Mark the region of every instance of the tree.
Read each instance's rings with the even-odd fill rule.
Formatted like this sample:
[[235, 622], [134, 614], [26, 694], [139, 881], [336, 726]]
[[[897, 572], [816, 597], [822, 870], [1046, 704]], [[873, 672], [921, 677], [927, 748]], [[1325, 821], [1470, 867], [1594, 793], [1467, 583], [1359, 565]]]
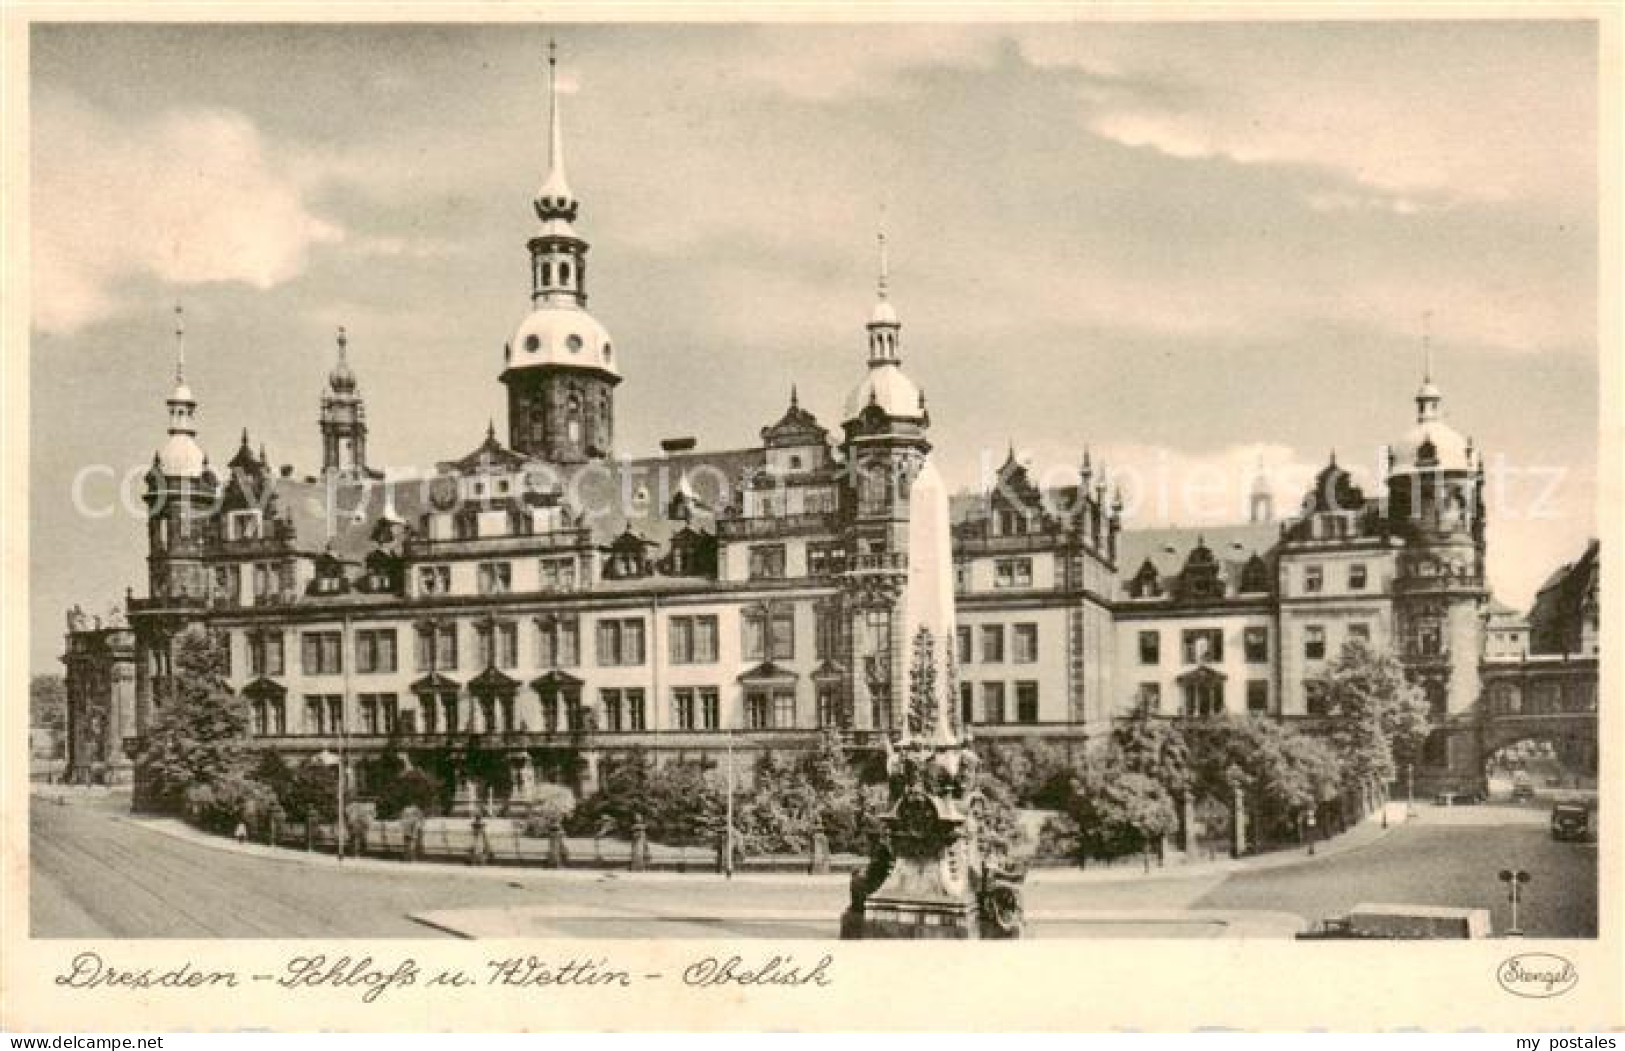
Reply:
[[1161, 784], [1144, 774], [1126, 771], [1109, 759], [1105, 762], [1086, 764], [1074, 781], [1065, 813], [1076, 826], [1076, 849], [1080, 862], [1092, 858], [1112, 858], [1149, 850], [1154, 841], [1178, 828], [1178, 817], [1171, 797]]
[[1329, 740], [1342, 768], [1344, 789], [1363, 794], [1377, 791], [1395, 778], [1397, 752], [1413, 754], [1427, 734], [1429, 723], [1425, 697], [1420, 689], [1407, 681], [1402, 667], [1390, 651], [1377, 651], [1360, 640], [1351, 640], [1316, 679], [1324, 691], [1329, 713]]
[[1059, 810], [1066, 805], [1071, 782], [1078, 771], [1064, 751], [1053, 743], [1040, 741], [1025, 741], [1018, 743], [992, 742], [978, 743], [983, 773], [1008, 789], [1017, 806]]
[[823, 732], [820, 736], [817, 748], [803, 757], [799, 773], [812, 798], [813, 816], [834, 850], [859, 850], [863, 847], [860, 823], [860, 779], [847, 758], [839, 731], [831, 729]]
[[53, 673], [41, 673], [32, 675], [30, 682], [30, 727], [61, 732], [67, 727], [67, 699], [64, 679], [61, 675]]
[[250, 710], [246, 701], [229, 690], [222, 676], [224, 661], [215, 639], [202, 628], [193, 626], [174, 640], [174, 672], [169, 693], [142, 745], [136, 764], [145, 803], [174, 812], [182, 811], [189, 788], [209, 788], [246, 775], [250, 759]]
[[1125, 771], [1146, 775], [1159, 783], [1170, 795], [1181, 796], [1190, 790], [1193, 776], [1190, 746], [1180, 726], [1172, 721], [1154, 718], [1142, 706], [1129, 719], [1118, 724], [1112, 732], [1112, 747]]

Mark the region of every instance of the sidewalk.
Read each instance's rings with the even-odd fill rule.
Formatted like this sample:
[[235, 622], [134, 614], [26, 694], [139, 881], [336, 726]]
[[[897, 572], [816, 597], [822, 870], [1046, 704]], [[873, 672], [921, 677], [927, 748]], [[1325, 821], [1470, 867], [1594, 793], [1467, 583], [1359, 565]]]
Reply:
[[[352, 871], [427, 876], [457, 876], [501, 880], [546, 878], [569, 881], [595, 881], [608, 878], [660, 882], [728, 882], [728, 877], [705, 868], [685, 873], [666, 871], [632, 872], [626, 869], [578, 868], [502, 865], [471, 866], [466, 863], [424, 860], [408, 864], [399, 860], [375, 858], [345, 858], [251, 842], [239, 845], [231, 839], [203, 832], [176, 818], [159, 818], [122, 814], [113, 817], [164, 835], [211, 849], [283, 863]], [[1236, 859], [1221, 857], [1212, 860], [1180, 861], [1146, 871], [1137, 863], [1101, 868], [1034, 868], [1027, 877], [1028, 884], [1132, 883], [1150, 880], [1187, 879], [1313, 864], [1369, 847], [1406, 822], [1404, 803], [1389, 803], [1389, 828], [1383, 829], [1380, 810], [1338, 837], [1317, 843], [1313, 857], [1302, 847]], [[737, 871], [732, 880], [767, 885], [804, 885], [809, 882], [845, 884], [849, 877], [849, 869], [823, 874]]]

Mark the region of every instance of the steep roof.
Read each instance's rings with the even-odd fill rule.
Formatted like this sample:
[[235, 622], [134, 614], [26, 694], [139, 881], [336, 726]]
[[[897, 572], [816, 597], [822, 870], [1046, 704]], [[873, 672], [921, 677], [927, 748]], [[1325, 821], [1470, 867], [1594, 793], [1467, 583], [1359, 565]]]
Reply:
[[1150, 527], [1124, 530], [1118, 538], [1119, 597], [1128, 597], [1127, 585], [1148, 559], [1155, 568], [1161, 580], [1164, 593], [1169, 593], [1194, 549], [1204, 543], [1219, 564], [1226, 579], [1227, 595], [1235, 596], [1245, 567], [1254, 554], [1261, 556], [1273, 569], [1274, 550], [1279, 538], [1279, 524], [1270, 522], [1192, 526]]

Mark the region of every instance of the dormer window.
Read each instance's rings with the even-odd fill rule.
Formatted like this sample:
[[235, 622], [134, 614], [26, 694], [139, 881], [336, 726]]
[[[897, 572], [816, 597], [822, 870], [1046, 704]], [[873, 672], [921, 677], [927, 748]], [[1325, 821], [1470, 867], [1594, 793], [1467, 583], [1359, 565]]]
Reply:
[[244, 540], [259, 539], [262, 531], [262, 512], [256, 509], [231, 511], [227, 517], [227, 539], [232, 540]]

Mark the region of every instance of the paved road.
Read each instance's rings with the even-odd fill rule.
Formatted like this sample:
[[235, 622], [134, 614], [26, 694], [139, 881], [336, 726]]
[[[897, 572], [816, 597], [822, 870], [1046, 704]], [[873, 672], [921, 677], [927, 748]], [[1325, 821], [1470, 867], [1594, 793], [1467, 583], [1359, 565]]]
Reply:
[[[353, 871], [247, 854], [164, 836], [123, 818], [116, 798], [99, 804], [77, 801], [61, 806], [35, 799], [30, 814], [32, 852], [31, 921], [36, 937], [294, 937], [305, 936], [424, 937], [438, 933], [409, 918], [416, 913], [525, 908], [548, 918], [542, 929], [557, 936], [828, 937], [846, 898], [841, 880], [790, 881], [701, 877], [643, 879], [619, 874], [557, 876], [534, 870], [494, 873]], [[1481, 806], [1442, 811], [1428, 806], [1414, 822], [1356, 850], [1275, 868], [1147, 880], [1071, 881], [1039, 873], [1027, 892], [1028, 909], [1035, 916], [1071, 914], [1073, 921], [1035, 924], [1036, 937], [1212, 937], [1223, 928], [1202, 918], [1236, 910], [1286, 911], [1312, 921], [1367, 901], [1488, 907], [1500, 931], [1509, 920], [1497, 869], [1520, 866], [1534, 874], [1521, 922], [1531, 936], [1593, 936], [1597, 927], [1596, 847], [1550, 841], [1543, 809]], [[1126, 916], [1111, 923], [1077, 921], [1078, 913]], [[1159, 921], [1133, 922], [1134, 911], [1161, 912]], [[1170, 922], [1168, 914], [1196, 909], [1188, 921]]]

